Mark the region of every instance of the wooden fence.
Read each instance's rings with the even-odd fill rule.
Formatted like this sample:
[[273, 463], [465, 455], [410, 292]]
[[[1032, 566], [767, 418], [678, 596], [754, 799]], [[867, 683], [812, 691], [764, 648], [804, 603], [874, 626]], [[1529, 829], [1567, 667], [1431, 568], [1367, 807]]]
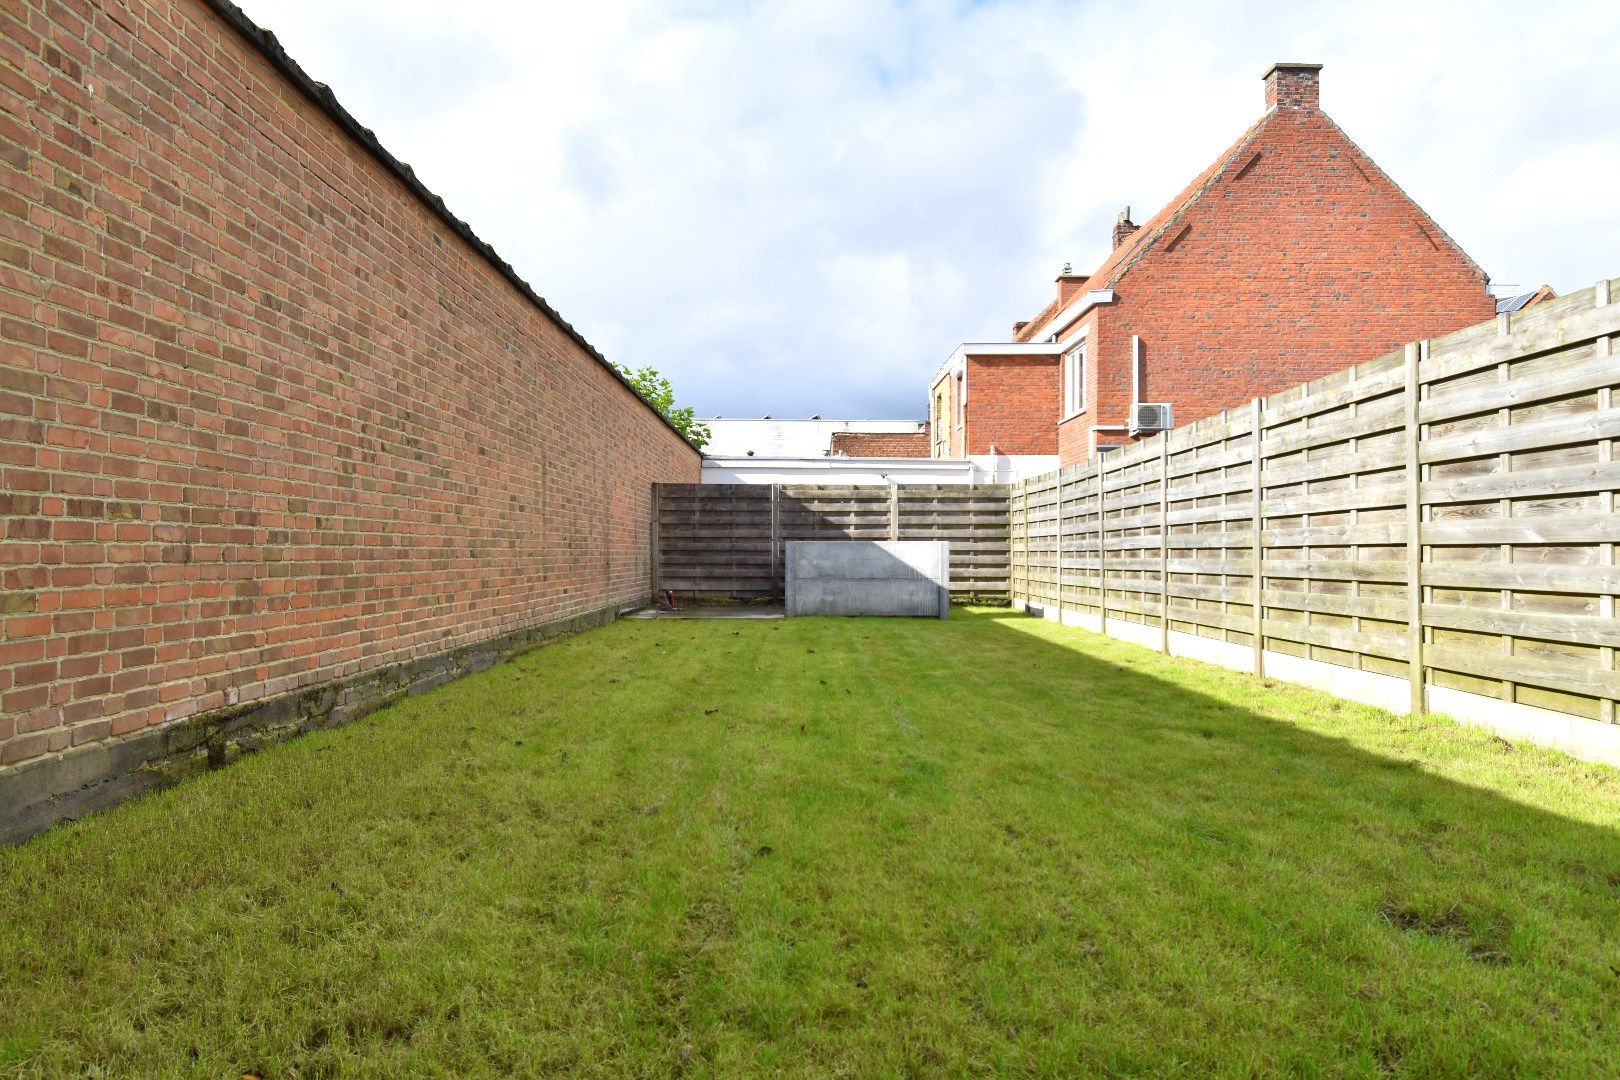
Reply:
[[[1331, 675], [1322, 684], [1378, 683], [1412, 707], [1458, 712], [1461, 694], [1613, 724], [1620, 683], [1614, 659], [1620, 633], [1614, 605], [1620, 577], [1616, 563], [1620, 363], [1612, 342], [1620, 330], [1619, 280], [1404, 350], [1044, 477], [1010, 485], [1014, 601], [1180, 653], [1214, 652], [1286, 679], [1301, 660]], [[1493, 710], [1499, 716], [1548, 719], [1525, 709]], [[1620, 731], [1586, 728], [1604, 740]]]
[[654, 486], [653, 589], [672, 589], [683, 595], [751, 599], [783, 596], [783, 544], [790, 540], [847, 539], [876, 540], [950, 540], [952, 595], [997, 597], [1005, 602], [1009, 590], [1008, 489], [1005, 485], [931, 485], [859, 486], [724, 484], [659, 484]]

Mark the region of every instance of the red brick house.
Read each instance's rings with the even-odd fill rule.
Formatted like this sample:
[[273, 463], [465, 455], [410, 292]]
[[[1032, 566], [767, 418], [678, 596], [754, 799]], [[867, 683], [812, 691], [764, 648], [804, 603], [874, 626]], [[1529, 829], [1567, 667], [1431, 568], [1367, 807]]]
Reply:
[[1165, 426], [1181, 425], [1371, 358], [1411, 340], [1435, 336], [1487, 319], [1496, 311], [1485, 272], [1319, 108], [1319, 65], [1276, 64], [1264, 75], [1266, 113], [1162, 211], [1139, 227], [1123, 212], [1112, 230], [1112, 251], [1093, 274], [1060, 273], [1055, 298], [1034, 318], [1015, 325], [1011, 343], [962, 345], [936, 374], [930, 395], [935, 457], [985, 453], [1058, 454], [1065, 465]]

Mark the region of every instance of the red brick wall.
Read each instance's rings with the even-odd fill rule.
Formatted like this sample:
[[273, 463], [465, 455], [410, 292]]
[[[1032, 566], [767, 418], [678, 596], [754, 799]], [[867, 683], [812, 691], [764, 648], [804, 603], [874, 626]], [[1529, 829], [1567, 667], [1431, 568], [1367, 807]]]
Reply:
[[240, 701], [262, 698], [645, 596], [650, 483], [698, 480], [699, 456], [273, 66], [198, 0], [18, 1], [0, 16], [0, 510], [0, 768]]
[[[1406, 197], [1320, 112], [1307, 109], [1281, 109], [1203, 197], [1117, 282], [1115, 304], [1100, 310], [1093, 345], [1097, 361], [1092, 424], [1126, 424], [1131, 392], [1131, 335], [1141, 335], [1144, 351], [1143, 401], [1171, 401], [1178, 426], [1380, 355], [1409, 341], [1446, 333], [1492, 317], [1494, 310], [1483, 276], [1454, 245], [1419, 218]], [[1081, 439], [1064, 434], [1060, 453], [1065, 464], [1082, 459]]]
[[829, 456], [924, 458], [930, 457], [930, 437], [929, 425], [924, 423], [919, 431], [911, 433], [840, 431], [831, 434]]
[[988, 454], [993, 444], [1001, 454], [1057, 454], [1056, 424], [1060, 408], [1060, 367], [1056, 356], [989, 356], [971, 355], [967, 357], [967, 454]]

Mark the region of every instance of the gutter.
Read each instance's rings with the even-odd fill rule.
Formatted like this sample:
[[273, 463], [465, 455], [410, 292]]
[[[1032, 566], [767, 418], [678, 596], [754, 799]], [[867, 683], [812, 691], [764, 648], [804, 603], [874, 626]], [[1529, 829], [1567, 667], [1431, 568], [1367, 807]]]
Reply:
[[287, 53], [271, 30], [260, 27], [231, 0], [203, 0], [208, 7], [261, 54], [304, 95], [402, 183], [455, 234], [490, 265], [563, 332], [593, 358], [651, 412], [693, 450], [702, 451], [664, 415], [645, 400], [625, 376], [549, 304], [490, 246], [449, 210], [442, 198], [427, 188], [409, 165], [400, 161], [381, 145], [375, 134], [363, 125], [337, 101], [329, 86], [312, 79]]

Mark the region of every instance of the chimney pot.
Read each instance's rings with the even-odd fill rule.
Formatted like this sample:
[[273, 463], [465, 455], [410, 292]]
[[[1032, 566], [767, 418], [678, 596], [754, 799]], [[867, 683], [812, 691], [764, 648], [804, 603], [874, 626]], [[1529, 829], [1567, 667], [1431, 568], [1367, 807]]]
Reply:
[[1285, 62], [1280, 62], [1273, 65], [1264, 75], [1266, 107], [1268, 111], [1276, 108], [1314, 110], [1319, 109], [1320, 72], [1323, 65]]

